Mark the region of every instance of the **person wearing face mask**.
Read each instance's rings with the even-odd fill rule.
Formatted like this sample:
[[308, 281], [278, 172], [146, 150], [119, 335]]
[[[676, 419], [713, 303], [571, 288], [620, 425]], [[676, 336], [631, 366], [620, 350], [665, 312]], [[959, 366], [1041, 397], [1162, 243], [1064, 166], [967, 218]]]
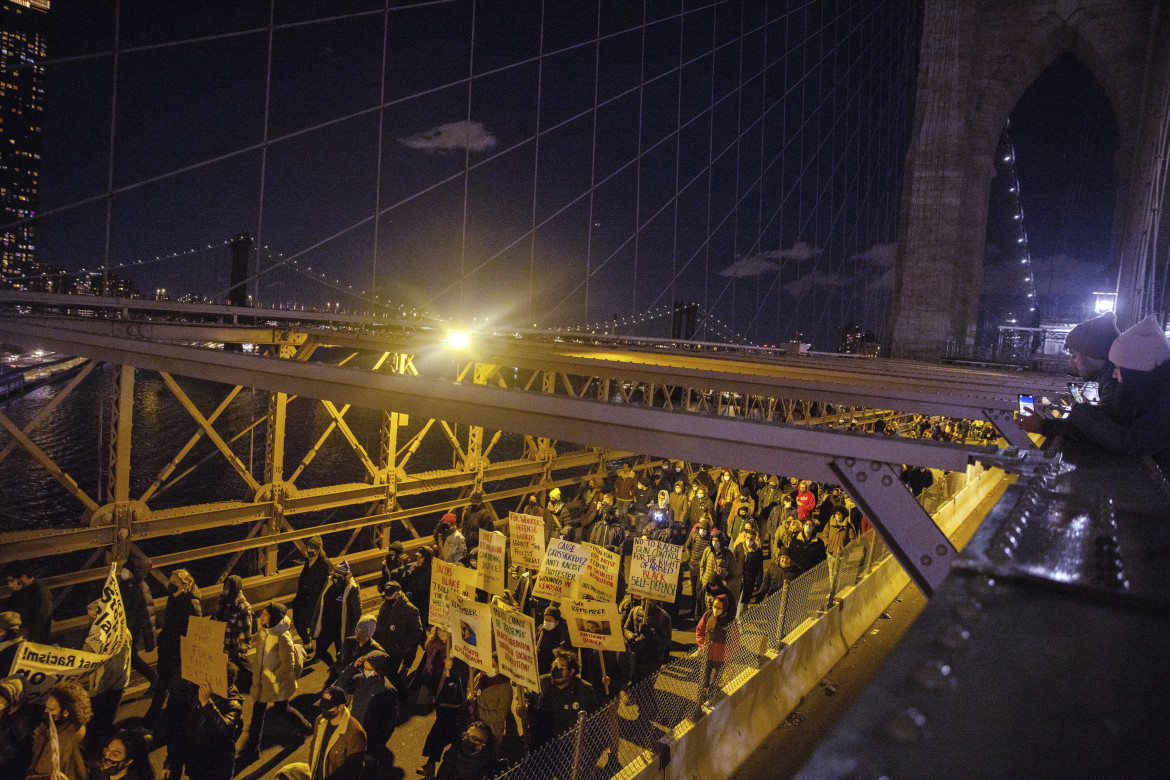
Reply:
[[45, 699], [44, 706], [45, 717], [34, 731], [32, 741], [32, 760], [25, 780], [51, 780], [53, 761], [47, 719], [52, 718], [56, 731], [59, 750], [59, 770], [58, 779], [63, 776], [67, 780], [87, 780], [89, 775], [81, 747], [86, 725], [91, 717], [90, 699], [79, 683], [70, 679], [51, 688]]
[[687, 521], [692, 527], [698, 524], [704, 516], [710, 516], [712, 520], [712, 528], [716, 527], [714, 518], [715, 508], [710, 498], [710, 493], [700, 484], [696, 484], [694, 496], [689, 503], [687, 511]]
[[[131, 647], [129, 632], [123, 623], [123, 642], [110, 658], [95, 671], [89, 682], [88, 692], [91, 698], [92, 717], [87, 727], [86, 747], [89, 752], [104, 744], [112, 732], [118, 708], [129, 679], [131, 667], [130, 655]], [[91, 621], [90, 630], [83, 647], [87, 651], [97, 653], [101, 651], [100, 634], [94, 623], [101, 611], [101, 602], [96, 600], [87, 605], [87, 615]], [[2, 666], [3, 662], [0, 658], [0, 668], [8, 668]]]
[[179, 672], [181, 660], [180, 649], [181, 637], [185, 636], [190, 618], [203, 616], [199, 591], [192, 576], [186, 569], [176, 569], [170, 575], [168, 589], [169, 593], [164, 613], [164, 626], [158, 636], [157, 680], [151, 704], [143, 718], [148, 726], [159, 721], [172, 678]]
[[433, 552], [427, 547], [420, 547], [415, 553], [413, 561], [408, 567], [401, 583], [407, 599], [418, 608], [420, 615], [429, 615], [430, 590], [431, 582]]
[[434, 778], [435, 768], [445, 749], [459, 741], [461, 716], [466, 703], [466, 693], [469, 674], [469, 668], [463, 659], [448, 657], [441, 663], [442, 671], [438, 683], [434, 703], [435, 719], [427, 735], [423, 748], [424, 764], [416, 772], [426, 778]]
[[346, 638], [361, 616], [361, 597], [358, 583], [352, 576], [348, 562], [344, 560], [334, 565], [330, 583], [322, 596], [315, 621], [314, 634], [316, 645], [314, 661], [321, 660], [331, 667], [334, 661], [328, 652], [335, 644], [340, 652]]
[[709, 517], [704, 517], [692, 532], [685, 542], [683, 554], [689, 570], [692, 598], [692, 616], [696, 617], [702, 613], [702, 594], [703, 586], [701, 564], [704, 556], [710, 548], [711, 542], [712, 523]]
[[378, 613], [374, 638], [389, 657], [388, 664], [390, 678], [398, 688], [402, 688], [401, 673], [403, 668], [409, 669], [414, 663], [417, 652], [425, 636], [419, 610], [408, 599], [399, 583], [390, 580], [382, 589], [382, 604]]
[[377, 617], [372, 614], [364, 614], [357, 622], [352, 636], [347, 637], [339, 652], [337, 662], [330, 670], [325, 683], [326, 687], [335, 683], [342, 674], [359, 666], [360, 658], [370, 652], [377, 651], [384, 652], [384, 648], [374, 639], [377, 629]]
[[[229, 661], [239, 668], [247, 668], [247, 659], [250, 654], [254, 624], [252, 609], [243, 591], [243, 579], [237, 575], [230, 575], [225, 579], [222, 592], [215, 614], [215, 620], [226, 623], [224, 635], [224, 651]], [[250, 689], [250, 668], [240, 685]]]
[[306, 558], [298, 579], [296, 594], [290, 605], [294, 627], [303, 644], [307, 647], [312, 645], [313, 629], [322, 595], [329, 582], [332, 569], [332, 565], [323, 550], [323, 539], [319, 536], [313, 536], [306, 540]]
[[235, 767], [235, 744], [243, 729], [243, 699], [237, 686], [238, 668], [233, 662], [226, 665], [227, 696], [220, 696], [212, 691], [209, 683], [198, 685], [184, 680], [182, 689], [172, 694], [172, 703], [168, 705], [168, 714], [173, 708], [178, 709], [173, 719], [168, 715], [169, 724], [164, 764], [163, 780], [179, 780], [185, 775], [192, 780], [228, 780], [233, 776]]
[[336, 685], [324, 689], [315, 705], [320, 713], [313, 726], [312, 738], [308, 763], [297, 763], [285, 766], [277, 775], [302, 778], [306, 780], [361, 780], [364, 769], [364, 758], [367, 742], [365, 731], [357, 720], [351, 715], [345, 691]]
[[805, 521], [800, 531], [793, 539], [789, 547], [794, 563], [803, 571], [807, 571], [826, 559], [827, 555], [825, 545], [817, 535], [813, 521], [810, 519]]
[[668, 499], [672, 512], [674, 518], [685, 522], [690, 502], [689, 498], [684, 480], [680, 477], [674, 484], [672, 490], [668, 495]]
[[362, 726], [366, 733], [368, 750], [376, 766], [388, 769], [393, 766], [393, 758], [388, 753], [386, 745], [399, 721], [399, 697], [391, 678], [391, 659], [382, 651], [373, 651], [364, 655], [338, 678], [337, 685], [345, 690], [350, 698], [350, 713]]
[[720, 534], [713, 534], [710, 548], [704, 552], [700, 565], [701, 586], [704, 588], [718, 569], [725, 569], [728, 573], [725, 579], [729, 588], [738, 580], [740, 569], [731, 550], [727, 546], [726, 539]]
[[554, 653], [557, 648], [568, 648], [570, 644], [569, 632], [558, 607], [551, 605], [544, 610], [543, 623], [538, 627], [536, 639], [537, 651], [538, 671], [542, 674], [546, 674], [551, 668], [554, 658]]
[[97, 777], [103, 780], [154, 780], [154, 773], [149, 758], [149, 745], [144, 735], [137, 730], [122, 729], [117, 732], [104, 747]]
[[[131, 652], [131, 666], [153, 686], [157, 681], [157, 672], [140, 654], [139, 649], [149, 652], [156, 648], [156, 639], [153, 615], [153, 602], [144, 580], [152, 569], [152, 561], [135, 547], [131, 547], [125, 562], [118, 566], [117, 579], [125, 611], [127, 626], [132, 637]], [[112, 561], [108, 550], [105, 555], [108, 564]]]
[[740, 580], [732, 589], [738, 593], [736, 616], [741, 615], [746, 605], [750, 603], [763, 576], [764, 563], [763, 554], [754, 522], [746, 521], [741, 538], [734, 547], [733, 551], [740, 574]]
[[580, 668], [577, 655], [569, 650], [558, 648], [554, 653], [554, 660], [549, 674], [540, 676], [540, 693], [528, 693], [526, 702], [522, 702], [521, 716], [527, 720], [531, 735], [530, 752], [534, 752], [574, 726], [580, 712], [592, 713], [600, 708], [600, 701], [594, 688], [580, 677]]
[[491, 746], [492, 740], [492, 731], [483, 721], [473, 721], [463, 733], [458, 746], [450, 750], [444, 758], [435, 780], [484, 780], [494, 774], [495, 761]]
[[729, 467], [720, 470], [717, 480], [714, 498], [715, 509], [714, 518], [717, 527], [726, 529], [726, 522], [735, 504], [739, 499], [741, 494], [740, 487]]
[[729, 646], [734, 646], [738, 637], [737, 625], [724, 597], [719, 597], [714, 600], [708, 610], [699, 621], [696, 628], [696, 638], [699, 649], [704, 652], [704, 668], [699, 693], [699, 701], [705, 701], [712, 687], [719, 685], [722, 670], [729, 653]]
[[247, 765], [258, 757], [266, 714], [270, 704], [275, 712], [288, 720], [302, 740], [311, 732], [311, 726], [301, 713], [290, 705], [290, 700], [297, 694], [300, 665], [291, 635], [291, 627], [286, 608], [278, 602], [271, 602], [264, 607], [259, 616], [259, 629], [253, 645], [251, 660], [253, 677], [251, 695], [254, 701], [247, 740], [241, 752], [241, 765]]

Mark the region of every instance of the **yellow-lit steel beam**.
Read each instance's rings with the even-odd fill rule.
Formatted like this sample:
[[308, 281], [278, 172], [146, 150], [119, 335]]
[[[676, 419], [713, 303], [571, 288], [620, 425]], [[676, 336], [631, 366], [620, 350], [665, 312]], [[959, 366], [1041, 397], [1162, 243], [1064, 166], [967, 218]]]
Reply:
[[[145, 504], [153, 497], [162, 484], [174, 471], [186, 456], [204, 435], [203, 428], [198, 428], [185, 444], [159, 473], [153, 482], [142, 495], [139, 500]], [[237, 384], [227, 395], [221, 403], [208, 418], [208, 422], [213, 425], [219, 417], [236, 397], [243, 388]]]
[[378, 470], [366, 451], [357, 439], [332, 402], [327, 400], [321, 400], [324, 406], [337, 426], [338, 430], [349, 444], [351, 448], [358, 457], [369, 475], [376, 480], [378, 476]]
[[228, 446], [169, 373], [160, 370], [160, 375], [180, 403], [200, 426], [240, 477], [249, 487], [253, 495], [259, 491], [261, 487], [246, 467]]

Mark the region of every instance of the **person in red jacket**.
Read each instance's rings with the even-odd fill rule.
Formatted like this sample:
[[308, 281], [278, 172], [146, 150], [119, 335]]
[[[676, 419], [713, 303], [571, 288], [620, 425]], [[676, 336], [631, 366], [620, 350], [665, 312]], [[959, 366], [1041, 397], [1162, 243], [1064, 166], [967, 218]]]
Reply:
[[727, 596], [720, 596], [712, 600], [711, 606], [699, 621], [696, 627], [696, 638], [699, 648], [705, 651], [704, 671], [699, 692], [699, 702], [706, 700], [708, 691], [719, 683], [723, 667], [738, 639], [738, 632], [734, 614], [729, 608]]

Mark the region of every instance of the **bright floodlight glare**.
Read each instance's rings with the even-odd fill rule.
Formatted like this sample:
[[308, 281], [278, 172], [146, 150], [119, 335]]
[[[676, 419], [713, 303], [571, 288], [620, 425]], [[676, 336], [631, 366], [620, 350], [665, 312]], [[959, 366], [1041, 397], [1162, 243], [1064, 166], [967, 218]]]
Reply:
[[1101, 314], [1105, 312], [1114, 310], [1114, 299], [1110, 296], [1098, 296], [1095, 301], [1095, 312]]
[[452, 347], [461, 348], [466, 347], [469, 343], [469, 338], [467, 334], [462, 332], [455, 331], [450, 333], [447, 340]]

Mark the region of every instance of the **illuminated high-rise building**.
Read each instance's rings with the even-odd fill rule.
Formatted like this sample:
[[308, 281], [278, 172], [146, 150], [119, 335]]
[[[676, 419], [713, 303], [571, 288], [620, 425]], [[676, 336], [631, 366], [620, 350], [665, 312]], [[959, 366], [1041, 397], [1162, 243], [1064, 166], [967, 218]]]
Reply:
[[[39, 176], [44, 90], [45, 25], [50, 0], [0, 0], [0, 226], [35, 215]], [[32, 221], [0, 229], [0, 284], [6, 287], [35, 270], [35, 233]]]

